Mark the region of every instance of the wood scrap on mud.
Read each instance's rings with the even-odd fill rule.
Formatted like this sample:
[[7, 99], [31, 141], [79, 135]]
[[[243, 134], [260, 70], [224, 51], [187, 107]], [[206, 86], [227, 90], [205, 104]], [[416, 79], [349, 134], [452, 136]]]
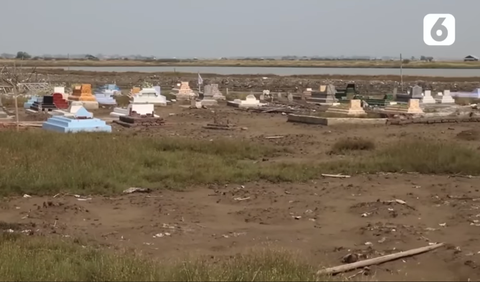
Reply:
[[352, 263], [319, 270], [316, 274], [317, 277], [327, 275], [334, 275], [340, 273], [345, 272], [364, 267], [367, 267], [372, 265], [376, 265], [395, 260], [406, 257], [412, 256], [431, 251], [444, 246], [444, 242], [432, 245], [418, 248], [393, 254], [391, 254], [375, 258], [360, 261]]
[[321, 174], [322, 177], [338, 178], [348, 178], [352, 177], [350, 175], [334, 174]]

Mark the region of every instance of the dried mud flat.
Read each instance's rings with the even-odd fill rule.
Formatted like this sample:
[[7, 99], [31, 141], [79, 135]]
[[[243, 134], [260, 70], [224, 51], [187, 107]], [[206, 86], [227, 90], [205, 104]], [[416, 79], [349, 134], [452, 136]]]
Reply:
[[[1, 206], [0, 221], [5, 222], [0, 228], [4, 230], [10, 229], [35, 235], [64, 236], [97, 242], [110, 248], [136, 250], [152, 257], [161, 259], [196, 255], [208, 257], [229, 256], [253, 248], [279, 248], [297, 252], [306, 257], [314, 264], [332, 266], [341, 264], [341, 258], [349, 253], [362, 254], [369, 258], [428, 245], [435, 242], [445, 242], [448, 246], [428, 253], [371, 267], [370, 275], [379, 280], [480, 280], [479, 264], [480, 248], [477, 236], [480, 229], [480, 193], [477, 179], [457, 177], [409, 174], [393, 174], [359, 175], [344, 179], [322, 178], [319, 171], [319, 179], [305, 183], [288, 183], [276, 184], [261, 182], [193, 187], [185, 187], [185, 191], [171, 191], [158, 189], [150, 193], [111, 196], [85, 195], [63, 195], [5, 199]], [[286, 117], [279, 114], [255, 114], [221, 108], [216, 111], [225, 119], [229, 119], [245, 130], [219, 131], [202, 129], [202, 125], [212, 121], [214, 113], [207, 109], [189, 110], [176, 108], [160, 108], [160, 115], [165, 116], [168, 122], [164, 127], [136, 133], [160, 136], [183, 136], [211, 140], [222, 136], [290, 147], [294, 151], [288, 159], [300, 162], [329, 158], [328, 151], [338, 137], [353, 136], [373, 137], [379, 147], [407, 136], [435, 135], [439, 139], [454, 139], [459, 132], [475, 128], [472, 124], [447, 125], [443, 124], [399, 126], [335, 127], [308, 126], [286, 123]], [[477, 142], [460, 141], [477, 147]], [[116, 129], [132, 134], [136, 130]], [[264, 138], [275, 135], [284, 137], [276, 139]], [[281, 159], [270, 159], [265, 162], [275, 162]]]

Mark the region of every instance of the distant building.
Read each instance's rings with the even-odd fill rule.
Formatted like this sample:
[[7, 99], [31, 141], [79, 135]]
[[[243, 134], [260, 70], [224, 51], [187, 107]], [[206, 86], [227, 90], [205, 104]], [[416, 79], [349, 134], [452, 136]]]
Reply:
[[471, 55], [469, 55], [465, 57], [464, 60], [465, 61], [479, 61], [479, 58], [477, 56]]

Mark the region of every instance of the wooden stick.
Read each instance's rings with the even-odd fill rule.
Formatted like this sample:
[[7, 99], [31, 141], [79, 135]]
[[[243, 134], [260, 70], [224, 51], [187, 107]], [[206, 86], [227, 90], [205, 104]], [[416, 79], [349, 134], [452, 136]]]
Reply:
[[352, 176], [348, 175], [334, 174], [321, 174], [321, 176], [325, 177], [340, 178], [349, 178]]
[[433, 250], [443, 246], [445, 244], [443, 243], [433, 245], [414, 249], [406, 251], [400, 252], [366, 260], [360, 261], [354, 263], [341, 265], [339, 266], [328, 268], [317, 271], [316, 276], [328, 275], [332, 275], [344, 272], [363, 267], [380, 264], [390, 261], [405, 257], [407, 257], [419, 254]]

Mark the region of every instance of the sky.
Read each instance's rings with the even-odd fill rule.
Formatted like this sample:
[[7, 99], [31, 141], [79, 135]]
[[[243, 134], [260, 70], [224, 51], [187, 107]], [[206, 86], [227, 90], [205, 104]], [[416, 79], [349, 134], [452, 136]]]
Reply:
[[[289, 55], [304, 56], [395, 56], [401, 53], [406, 57], [423, 55], [438, 58], [461, 58], [470, 54], [480, 56], [480, 40], [478, 15], [480, 1], [476, 0], [363, 0], [244, 0], [240, 1], [226, 0], [81, 0], [3, 0], [0, 6], [0, 22], [2, 38], [0, 42], [0, 53], [14, 53], [24, 51], [32, 55], [55, 54], [69, 54], [140, 55], [166, 58], [181, 57], [211, 58], [241, 56], [285, 56]], [[450, 13], [456, 18], [456, 42], [451, 46], [427, 46], [423, 40], [423, 17], [430, 13]]]

